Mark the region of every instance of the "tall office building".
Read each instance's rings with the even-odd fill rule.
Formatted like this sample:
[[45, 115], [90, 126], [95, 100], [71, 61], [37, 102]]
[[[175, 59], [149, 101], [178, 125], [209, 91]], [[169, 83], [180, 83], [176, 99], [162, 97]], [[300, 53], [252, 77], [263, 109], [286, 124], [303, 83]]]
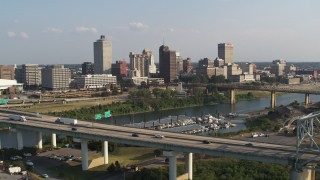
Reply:
[[214, 62], [210, 59], [208, 58], [204, 58], [200, 60], [199, 59], [198, 66], [199, 67], [213, 67], [214, 66]]
[[269, 71], [277, 76], [280, 76], [285, 75], [286, 60], [282, 59], [277, 59], [279, 60], [273, 60], [272, 64], [271, 65], [271, 71]]
[[159, 63], [160, 77], [163, 78], [164, 78], [164, 82], [167, 83], [174, 81], [176, 78], [177, 80], [177, 68], [176, 51], [174, 51], [170, 50], [168, 46], [162, 45], [159, 49]]
[[39, 64], [23, 64], [21, 69], [16, 69], [15, 72], [15, 79], [20, 83], [24, 83], [25, 86], [30, 87], [36, 87], [40, 85], [41, 85], [41, 68], [37, 65]]
[[154, 57], [151, 50], [149, 49], [144, 49], [142, 53], [143, 54], [135, 54], [134, 52], [130, 52], [129, 56], [130, 60], [130, 67], [131, 77], [150, 77], [150, 74], [156, 73], [156, 67], [154, 61]]
[[82, 65], [82, 75], [93, 74], [94, 74], [94, 64], [91, 62], [84, 62]]
[[218, 56], [214, 61], [214, 66], [217, 67], [222, 67], [224, 64], [224, 60], [219, 58]]
[[252, 63], [247, 63], [249, 62], [245, 63], [240, 63], [239, 66], [242, 70], [243, 73], [246, 74], [254, 74], [253, 68], [254, 70], [254, 64]]
[[191, 58], [186, 58], [188, 59], [183, 60], [183, 72], [186, 73], [191, 73], [193, 68], [192, 63], [192, 62]]
[[221, 43], [219, 44], [218, 45], [218, 57], [224, 60], [225, 62], [225, 64], [233, 63], [234, 54], [233, 53], [233, 44], [229, 43]]
[[177, 73], [178, 77], [182, 72], [183, 74], [183, 60], [180, 54], [181, 53], [176, 51], [176, 55], [177, 67]]
[[146, 63], [148, 67], [147, 70], [148, 75], [153, 74], [157, 73], [156, 72], [156, 66], [154, 60], [154, 55], [153, 55], [151, 50], [149, 49], [144, 49], [142, 53], [145, 57]]
[[42, 69], [42, 87], [47, 89], [54, 90], [62, 90], [69, 89], [69, 87], [71, 80], [71, 72], [69, 68], [64, 68], [64, 65], [54, 65], [52, 66], [47, 66], [47, 67]]
[[11, 65], [12, 66], [6, 66], [0, 65], [0, 79], [3, 79], [14, 80], [15, 72], [15, 66]]
[[101, 35], [100, 39], [95, 42], [94, 43], [94, 73], [97, 74], [109, 74], [111, 73], [112, 55], [112, 45], [111, 41], [106, 40], [104, 35]]

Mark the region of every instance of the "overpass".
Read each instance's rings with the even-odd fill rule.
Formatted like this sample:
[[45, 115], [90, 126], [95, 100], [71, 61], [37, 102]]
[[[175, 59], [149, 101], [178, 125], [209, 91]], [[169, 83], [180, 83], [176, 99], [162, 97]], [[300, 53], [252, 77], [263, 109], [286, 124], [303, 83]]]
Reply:
[[[176, 156], [178, 152], [186, 153], [186, 158], [188, 178], [192, 180], [192, 159], [193, 153], [205, 154], [216, 157], [224, 157], [258, 161], [289, 165], [293, 167], [291, 171], [291, 178], [301, 180], [314, 178], [314, 170], [306, 169], [301, 169], [297, 170], [294, 166], [296, 159], [296, 147], [291, 146], [252, 142], [252, 146], [248, 146], [249, 142], [245, 141], [191, 135], [142, 129], [140, 129], [95, 123], [81, 122], [77, 125], [77, 131], [73, 131], [71, 125], [60, 124], [54, 123], [55, 117], [48, 116], [36, 117], [27, 117], [28, 122], [13, 121], [8, 119], [7, 115], [3, 114], [0, 120], [0, 125], [6, 126], [17, 129], [17, 135], [18, 149], [22, 149], [23, 146], [21, 129], [38, 132], [38, 148], [42, 148], [42, 133], [52, 134], [52, 145], [56, 147], [56, 134], [74, 137], [80, 139], [82, 156], [82, 170], [88, 170], [88, 149], [87, 144], [88, 140], [97, 140], [103, 142], [104, 163], [108, 165], [108, 141], [131, 145], [157, 148], [165, 150], [164, 155], [169, 156], [169, 176], [170, 180], [176, 179]], [[308, 162], [305, 167], [309, 166], [320, 161], [317, 153], [309, 152], [299, 156], [300, 160]], [[165, 136], [165, 138], [155, 138], [154, 134], [160, 134]], [[133, 132], [139, 134], [139, 137], [132, 137]], [[204, 140], [210, 141], [210, 144], [203, 144]]]

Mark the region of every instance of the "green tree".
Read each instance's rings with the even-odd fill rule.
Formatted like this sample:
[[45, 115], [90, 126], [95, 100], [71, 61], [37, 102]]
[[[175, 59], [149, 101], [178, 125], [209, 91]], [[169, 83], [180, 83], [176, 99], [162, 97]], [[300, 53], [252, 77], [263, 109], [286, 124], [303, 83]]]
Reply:
[[115, 172], [116, 168], [117, 167], [113, 164], [115, 163], [111, 163], [109, 167], [107, 169], [108, 172]]
[[210, 77], [209, 83], [213, 83], [216, 84], [221, 83], [225, 83], [225, 76], [221, 75], [217, 75], [219, 76], [211, 76], [211, 79]]
[[160, 97], [161, 93], [163, 90], [162, 90], [158, 88], [154, 88], [152, 91], [152, 92], [156, 98]]

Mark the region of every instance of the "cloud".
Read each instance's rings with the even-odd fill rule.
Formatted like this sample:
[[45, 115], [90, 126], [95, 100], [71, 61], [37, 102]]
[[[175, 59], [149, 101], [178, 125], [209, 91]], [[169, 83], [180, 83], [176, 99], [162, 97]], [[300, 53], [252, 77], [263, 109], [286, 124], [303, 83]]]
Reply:
[[171, 28], [166, 28], [161, 31], [166, 34], [167, 33], [184, 33], [199, 34], [200, 32], [199, 30], [195, 29], [180, 29], [169, 27]]
[[132, 30], [139, 31], [143, 31], [149, 29], [149, 26], [140, 22], [130, 22], [129, 24], [129, 28]]
[[76, 27], [75, 30], [76, 32], [83, 33], [89, 32], [93, 33], [97, 33], [97, 29], [94, 27], [86, 27], [82, 26], [80, 27]]
[[17, 34], [14, 32], [7, 32], [8, 37], [15, 37]]
[[172, 32], [176, 32], [176, 29], [172, 28], [168, 28], [164, 31]]
[[57, 33], [61, 33], [64, 31], [62, 29], [54, 28], [48, 27], [50, 28], [48, 28], [42, 32], [46, 32]]
[[29, 37], [29, 35], [25, 32], [20, 32], [20, 36], [23, 38], [28, 39]]

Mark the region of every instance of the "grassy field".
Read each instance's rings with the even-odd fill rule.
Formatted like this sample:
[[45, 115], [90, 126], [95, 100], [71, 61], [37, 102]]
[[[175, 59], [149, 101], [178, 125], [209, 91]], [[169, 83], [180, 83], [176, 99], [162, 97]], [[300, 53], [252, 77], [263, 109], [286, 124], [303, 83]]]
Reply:
[[[63, 179], [68, 179], [85, 180], [90, 179], [92, 180], [101, 178], [101, 176], [106, 175], [106, 171], [108, 166], [112, 163], [115, 163], [115, 161], [118, 161], [122, 167], [128, 165], [132, 165], [140, 163], [151, 159], [154, 158], [153, 148], [139, 147], [120, 147], [119, 151], [117, 153], [113, 154], [114, 153], [109, 153], [109, 165], [104, 165], [100, 166], [90, 169], [87, 171], [82, 171], [81, 168], [81, 164], [82, 163], [73, 161], [67, 164], [57, 167], [50, 169], [50, 171], [60, 178]], [[98, 154], [94, 156], [90, 156], [89, 159], [97, 158], [102, 156]]]
[[101, 104], [101, 105], [110, 104], [113, 102], [118, 102], [123, 101], [125, 100], [117, 99], [109, 99], [105, 100], [101, 100], [89, 101], [84, 101], [74, 102], [66, 104], [62, 104], [46, 103], [36, 104], [33, 106], [29, 108], [25, 108], [21, 107], [22, 108], [17, 108], [17, 110], [22, 110], [22, 111], [43, 113], [52, 112], [57, 112], [64, 111], [68, 110], [79, 109], [83, 107], [93, 106]]

